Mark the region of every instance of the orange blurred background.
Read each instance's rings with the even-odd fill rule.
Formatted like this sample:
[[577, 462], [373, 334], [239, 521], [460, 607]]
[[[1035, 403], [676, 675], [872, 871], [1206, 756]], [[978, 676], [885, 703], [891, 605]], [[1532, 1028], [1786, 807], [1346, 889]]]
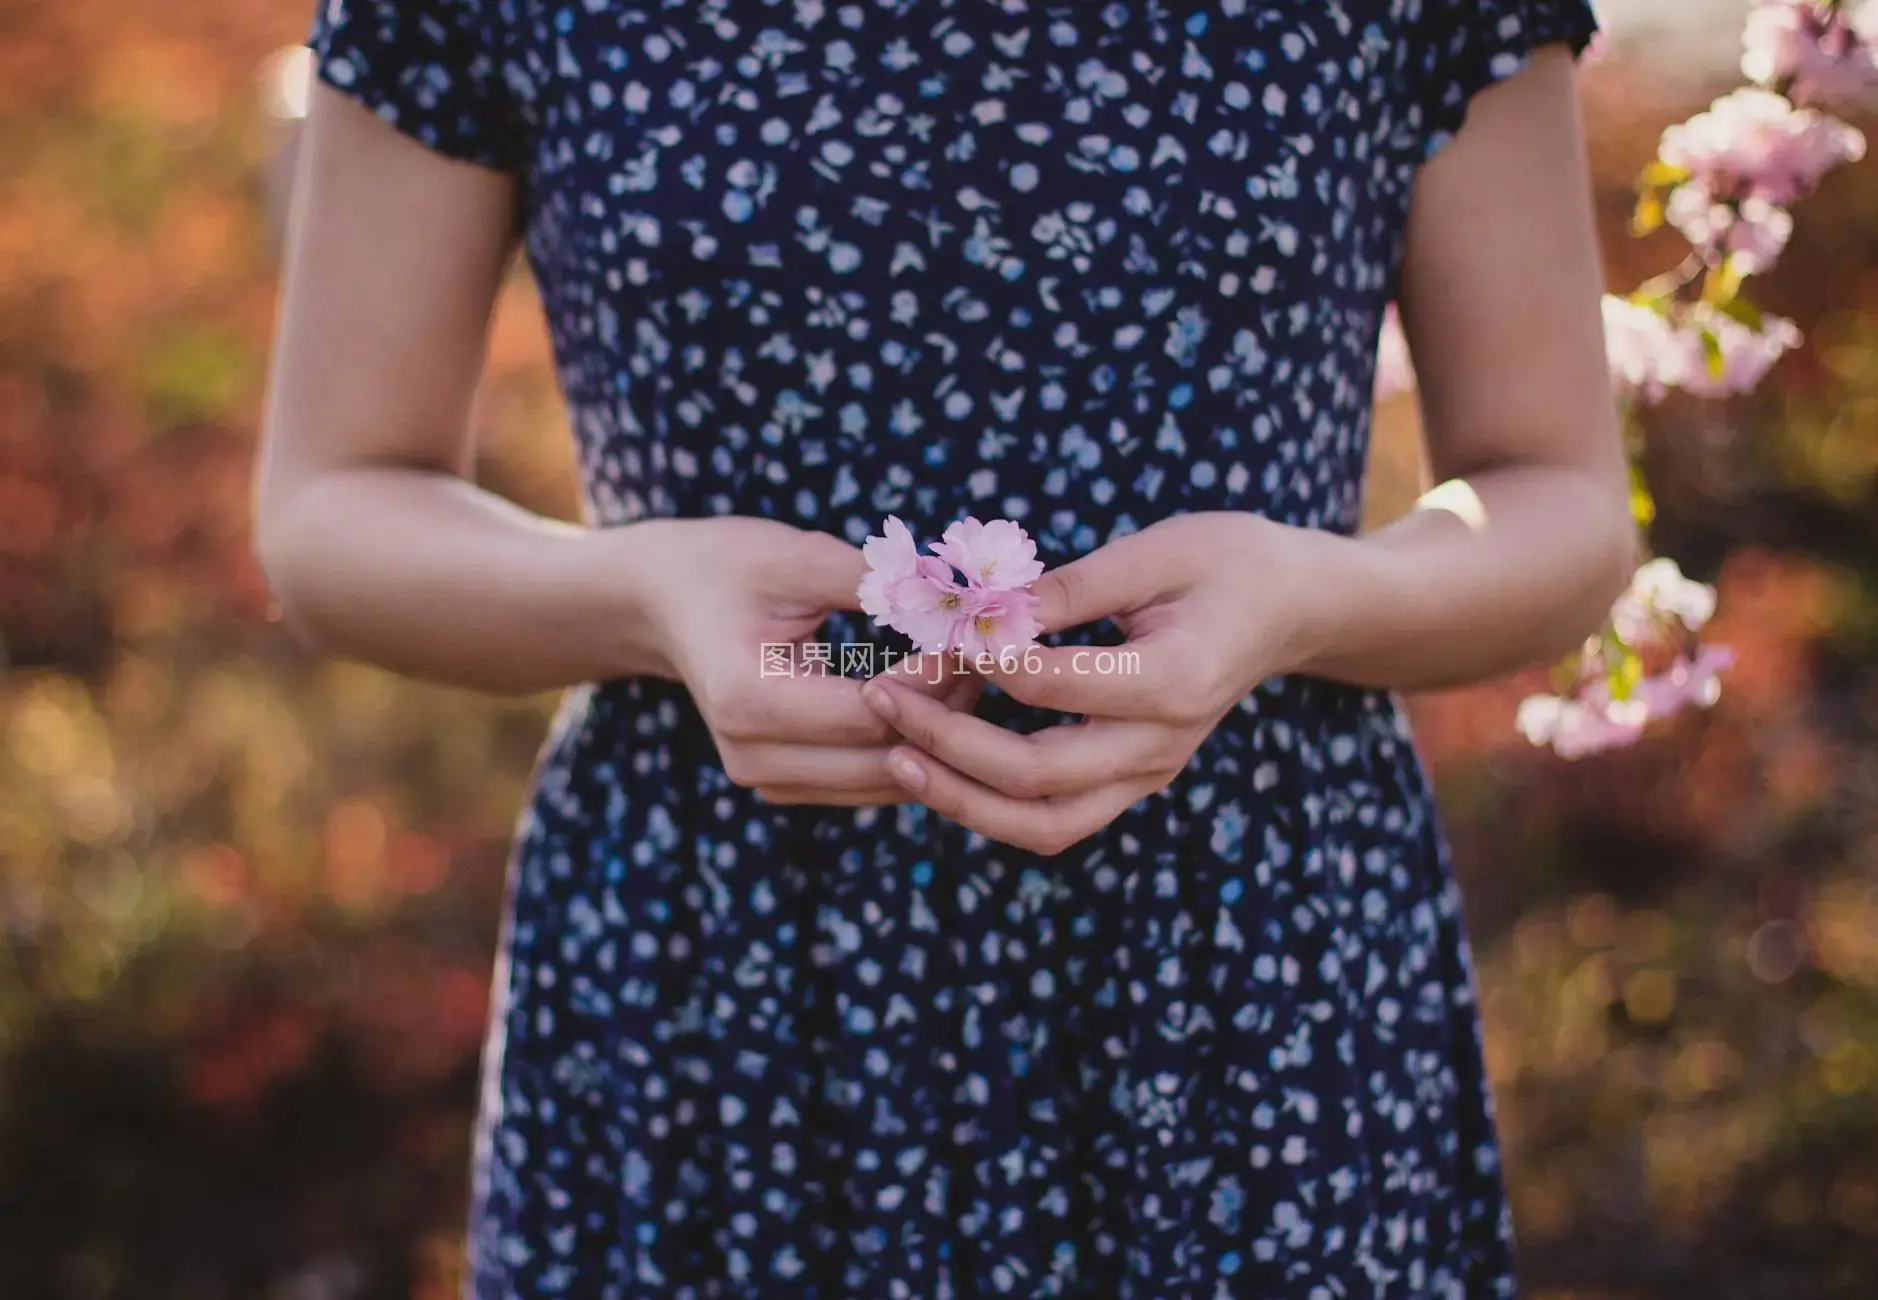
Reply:
[[[158, 9], [110, 0], [0, 0], [0, 936], [0, 1295], [27, 1299], [448, 1297], [456, 1287], [475, 1077], [507, 841], [552, 700], [491, 700], [302, 657], [272, 624], [247, 538], [249, 479], [276, 275], [272, 233], [293, 98], [265, 70], [305, 30], [309, 3], [209, 0]], [[1540, 1300], [1867, 1297], [1878, 1293], [1878, 582], [1878, 166], [1833, 175], [1761, 299], [1815, 333], [1761, 394], [1735, 405], [1672, 405], [1651, 413], [1648, 463], [1661, 503], [1654, 544], [1723, 590], [1718, 638], [1740, 651], [1720, 706], [1620, 755], [1568, 765], [1529, 749], [1512, 731], [1513, 706], [1542, 676], [1414, 701], [1422, 745], [1435, 770], [1468, 894], [1529, 1295]], [[1629, 240], [1627, 184], [1664, 126], [1733, 84], [1735, 0], [1611, 3], [1618, 41], [1584, 81], [1614, 288], [1678, 261], [1675, 239]], [[478, 413], [483, 481], [537, 509], [572, 511], [572, 460], [530, 286], [518, 276], [505, 291]], [[1380, 411], [1370, 513], [1386, 519], [1419, 488], [1413, 400]]]

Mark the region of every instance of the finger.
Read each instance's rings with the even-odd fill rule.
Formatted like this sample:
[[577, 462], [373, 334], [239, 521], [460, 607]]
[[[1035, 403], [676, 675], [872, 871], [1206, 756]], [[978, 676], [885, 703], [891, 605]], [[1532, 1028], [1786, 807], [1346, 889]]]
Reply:
[[1165, 730], [1145, 724], [1105, 722], [1048, 728], [1032, 735], [1018, 734], [972, 715], [947, 709], [943, 704], [882, 684], [863, 692], [869, 703], [913, 745], [987, 788], [1020, 800], [1077, 794], [1130, 777], [1142, 777], [1167, 765]]
[[757, 787], [756, 794], [766, 802], [781, 806], [810, 806], [856, 808], [889, 807], [916, 801], [905, 789], [897, 786], [884, 786], [862, 791], [830, 790], [807, 787]]
[[729, 675], [725, 680], [700, 687], [696, 701], [715, 734], [728, 741], [787, 741], [798, 745], [863, 746], [888, 744], [896, 735], [861, 699], [861, 681], [834, 675], [790, 675], [765, 672], [753, 661], [745, 673]]
[[719, 760], [727, 776], [737, 785], [748, 788], [773, 787], [825, 788], [832, 790], [862, 790], [890, 785], [893, 781], [885, 765], [888, 751], [885, 747], [847, 748], [768, 742], [726, 744], [720, 747]]
[[874, 677], [914, 687], [926, 687], [929, 692], [934, 689], [943, 689], [962, 678], [976, 675], [961, 653], [931, 653], [915, 652], [896, 659]]
[[983, 677], [974, 672], [957, 677], [943, 698], [948, 708], [967, 714], [972, 714], [982, 696], [986, 683]]
[[888, 762], [896, 780], [919, 801], [946, 818], [992, 839], [1052, 857], [1106, 826], [1147, 792], [1141, 783], [1119, 783], [1062, 799], [1018, 800], [994, 791], [912, 749], [895, 749]]
[[967, 708], [976, 703], [984, 688], [984, 679], [964, 663], [958, 654], [924, 654], [904, 657], [873, 676], [899, 684], [922, 695], [951, 702], [957, 699]]
[[1208, 680], [1204, 672], [1167, 642], [1145, 637], [1118, 647], [1031, 647], [1020, 656], [1007, 656], [1003, 664], [986, 664], [984, 676], [1020, 702], [1064, 713], [1143, 721], [1190, 722], [1182, 705], [1188, 694], [1198, 695]]
[[1034, 615], [1046, 633], [1087, 624], [1153, 604], [1167, 591], [1169, 573], [1177, 571], [1164, 553], [1164, 544], [1151, 532], [1124, 535], [1067, 564], [1045, 572], [1029, 588], [1039, 600]]
[[[770, 661], [758, 646], [744, 673], [735, 673], [696, 692], [700, 707], [716, 732], [727, 739], [748, 741], [779, 740], [800, 744], [861, 746], [890, 744], [898, 735], [861, 701], [862, 680]], [[893, 667], [902, 673], [898, 680], [929, 695], [950, 691], [964, 678], [975, 679], [965, 693], [974, 701], [983, 684], [969, 669], [959, 670], [955, 656], [931, 655], [904, 659]]]
[[799, 530], [789, 544], [780, 547], [769, 556], [771, 563], [767, 567], [777, 580], [777, 592], [789, 604], [818, 611], [859, 610], [859, 582], [867, 569], [862, 550], [833, 535], [809, 530]]

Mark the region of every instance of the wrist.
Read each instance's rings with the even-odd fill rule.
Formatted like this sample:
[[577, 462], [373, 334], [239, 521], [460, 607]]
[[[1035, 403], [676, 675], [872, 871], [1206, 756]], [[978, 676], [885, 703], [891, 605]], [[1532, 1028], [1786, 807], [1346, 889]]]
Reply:
[[1378, 573], [1374, 548], [1359, 538], [1317, 529], [1279, 525], [1286, 535], [1285, 553], [1276, 565], [1268, 555], [1251, 571], [1268, 573], [1270, 601], [1259, 601], [1274, 636], [1270, 649], [1273, 664], [1265, 675], [1321, 675], [1349, 644], [1363, 618], [1392, 599], [1386, 579]]
[[606, 677], [651, 676], [674, 677], [658, 596], [658, 535], [670, 521], [652, 519], [584, 530], [572, 560], [577, 570], [575, 582], [583, 608], [593, 611]]

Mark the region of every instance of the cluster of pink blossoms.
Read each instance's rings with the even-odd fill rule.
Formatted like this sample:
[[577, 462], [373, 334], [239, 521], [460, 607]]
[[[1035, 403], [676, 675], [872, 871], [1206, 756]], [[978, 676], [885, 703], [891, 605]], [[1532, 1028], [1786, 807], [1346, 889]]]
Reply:
[[1688, 183], [1719, 199], [1756, 197], [1776, 205], [1789, 205], [1812, 191], [1829, 170], [1864, 156], [1865, 141], [1859, 130], [1819, 110], [1797, 106], [1783, 94], [1759, 87], [1744, 87], [1715, 100], [1706, 111], [1664, 130], [1659, 146], [1660, 161], [1688, 174]]
[[1852, 101], [1878, 86], [1878, 0], [1826, 2], [1822, 0], [1761, 0], [1747, 17], [1741, 71], [1754, 85], [1782, 88], [1794, 102]]
[[1519, 706], [1516, 726], [1531, 743], [1551, 747], [1563, 757], [1574, 758], [1635, 742], [1650, 722], [1675, 715], [1686, 708], [1711, 706], [1721, 696], [1719, 674], [1734, 664], [1734, 652], [1726, 646], [1700, 645], [1694, 639], [1715, 611], [1715, 589], [1686, 578], [1672, 559], [1656, 558], [1641, 567], [1610, 613], [1615, 648], [1628, 657], [1648, 653], [1666, 664], [1658, 671], [1638, 677], [1620, 697], [1613, 687], [1606, 646], [1585, 655], [1580, 665], [1581, 687], [1570, 696], [1533, 695]]
[[1552, 748], [1561, 758], [1574, 759], [1636, 743], [1651, 722], [1673, 716], [1687, 707], [1709, 707], [1721, 697], [1719, 674], [1734, 664], [1734, 653], [1726, 646], [1702, 646], [1690, 655], [1677, 657], [1666, 670], [1637, 682], [1626, 699], [1615, 699], [1606, 679], [1594, 679], [1576, 696], [1533, 695], [1521, 702], [1515, 723], [1521, 734], [1534, 745]]
[[878, 623], [905, 634], [922, 653], [1001, 658], [1031, 645], [1041, 629], [1034, 615], [1038, 600], [1029, 587], [1044, 572], [1033, 541], [1015, 521], [999, 519], [983, 523], [971, 517], [952, 524], [925, 555], [902, 520], [889, 515], [881, 536], [868, 538], [862, 550], [868, 567], [858, 591], [861, 609]]
[[1793, 224], [1787, 207], [1813, 190], [1828, 170], [1863, 157], [1867, 143], [1857, 128], [1804, 104], [1855, 99], [1878, 86], [1878, 0], [1760, 0], [1746, 21], [1741, 66], [1751, 85], [1715, 100], [1706, 112], [1664, 131], [1659, 146], [1660, 163], [1677, 176], [1663, 215], [1711, 264], [1726, 256], [1740, 275], [1759, 274], [1770, 268], [1790, 240]]
[[[1758, 274], [1773, 266], [1791, 236], [1793, 220], [1785, 207], [1813, 190], [1828, 170], [1863, 157], [1866, 140], [1855, 127], [1816, 110], [1798, 106], [1786, 96], [1761, 87], [1746, 87], [1716, 100], [1707, 111], [1664, 131], [1658, 150], [1662, 163], [1682, 175], [1665, 204], [1665, 217], [1710, 262], [1729, 256], [1740, 274]], [[1805, 4], [1785, 8], [1811, 8]]]
[[1659, 401], [1673, 388], [1701, 398], [1716, 398], [1752, 392], [1780, 357], [1803, 342], [1803, 334], [1792, 321], [1773, 315], [1764, 316], [1758, 330], [1707, 304], [1695, 304], [1676, 322], [1651, 306], [1609, 295], [1602, 306], [1612, 387], [1621, 395], [1648, 405]]

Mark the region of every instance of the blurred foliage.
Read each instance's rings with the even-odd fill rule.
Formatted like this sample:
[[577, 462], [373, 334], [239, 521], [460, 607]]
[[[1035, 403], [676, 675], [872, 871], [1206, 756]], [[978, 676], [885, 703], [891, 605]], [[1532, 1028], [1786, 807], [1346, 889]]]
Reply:
[[[0, 728], [0, 1291], [10, 1298], [453, 1296], [478, 1061], [507, 846], [551, 700], [494, 701], [301, 658], [273, 626], [247, 543], [247, 494], [274, 284], [266, 202], [282, 136], [258, 113], [255, 68], [304, 24], [303, 5], [215, 0], [147, 11], [106, 0], [0, 0]], [[1736, 408], [1664, 407], [1649, 430], [1658, 547], [1723, 587], [1722, 639], [1742, 654], [1718, 710], [1625, 754], [1572, 767], [1525, 748], [1509, 725], [1525, 680], [1417, 701], [1421, 742], [1436, 770], [1473, 916], [1488, 1034], [1531, 1293], [1539, 1298], [1868, 1296], [1878, 1275], [1878, 408], [1878, 172], [1841, 176], [1811, 207], [1769, 305], [1819, 327], [1820, 348], [1783, 366], [1775, 392]], [[484, 480], [540, 510], [572, 510], [571, 460], [529, 286], [518, 280], [498, 315], [479, 412]], [[1669, 112], [1621, 57], [1599, 72], [1591, 116], [1615, 276], [1647, 275], [1660, 248], [1624, 238], [1622, 188]], [[1419, 456], [1412, 402], [1380, 413], [1370, 513], [1384, 519], [1415, 493]]]

